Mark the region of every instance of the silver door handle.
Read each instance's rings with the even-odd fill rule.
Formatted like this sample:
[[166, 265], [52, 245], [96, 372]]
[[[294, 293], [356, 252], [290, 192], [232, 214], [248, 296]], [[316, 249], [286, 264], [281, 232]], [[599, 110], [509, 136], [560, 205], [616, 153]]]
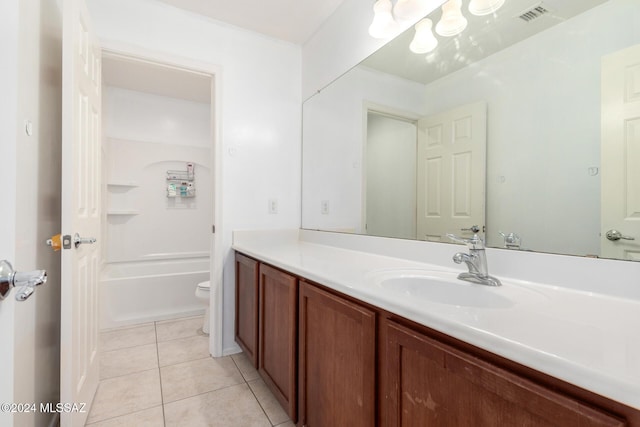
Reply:
[[36, 270], [28, 272], [16, 272], [8, 261], [2, 260], [0, 263], [0, 300], [4, 299], [12, 287], [19, 287], [18, 292], [15, 297], [17, 301], [24, 301], [32, 295], [36, 287], [47, 282], [47, 274], [45, 270]]
[[620, 231], [613, 229], [606, 232], [606, 238], [611, 241], [617, 241], [621, 239], [626, 240], [635, 240], [635, 238], [630, 236], [624, 236]]
[[76, 249], [77, 248], [82, 244], [91, 244], [96, 243], [97, 239], [92, 237], [88, 238], [83, 238], [77, 233], [76, 232], [73, 238], [73, 242]]

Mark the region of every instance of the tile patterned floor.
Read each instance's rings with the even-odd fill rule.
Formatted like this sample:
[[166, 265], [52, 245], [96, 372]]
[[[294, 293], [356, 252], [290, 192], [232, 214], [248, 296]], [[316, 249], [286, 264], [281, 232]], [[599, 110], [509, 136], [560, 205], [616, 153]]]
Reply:
[[215, 359], [210, 357], [208, 351], [208, 338], [201, 333], [202, 320], [200, 316], [167, 321], [156, 322], [105, 331], [101, 333], [101, 344], [100, 383], [86, 425], [92, 427], [198, 427], [202, 426], [239, 427], [290, 427], [294, 426], [244, 354], [239, 354]]

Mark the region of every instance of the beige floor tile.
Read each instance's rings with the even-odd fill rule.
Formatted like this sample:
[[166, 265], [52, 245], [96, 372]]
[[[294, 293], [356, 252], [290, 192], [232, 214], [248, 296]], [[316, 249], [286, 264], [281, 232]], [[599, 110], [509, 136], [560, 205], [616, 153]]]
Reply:
[[132, 374], [104, 380], [100, 381], [91, 411], [88, 419], [88, 423], [104, 420], [122, 415], [128, 414], [161, 405], [161, 396], [159, 370], [156, 369], [146, 371]]
[[164, 427], [164, 421], [163, 406], [156, 406], [156, 407], [126, 415], [113, 418], [95, 423], [89, 424], [87, 425], [91, 427]]
[[202, 426], [213, 427], [270, 427], [271, 424], [246, 384], [241, 384], [178, 401], [170, 403], [165, 405], [165, 422], [167, 427], [180, 426], [198, 427]]
[[231, 356], [236, 363], [239, 369], [246, 381], [251, 381], [255, 379], [259, 378], [259, 374], [257, 370], [253, 367], [252, 363], [246, 355], [245, 353], [239, 353], [231, 355]]
[[156, 343], [104, 352], [101, 353], [100, 362], [100, 375], [101, 379], [105, 379], [147, 370], [158, 367], [158, 361]]
[[100, 344], [102, 352], [131, 347], [154, 343], [156, 342], [155, 325], [151, 323], [148, 324], [105, 331], [100, 333]]
[[196, 316], [198, 317], [193, 317], [157, 322], [156, 325], [157, 336], [158, 342], [181, 338], [189, 337], [199, 335], [203, 335], [202, 331], [203, 321], [203, 316]]
[[165, 403], [174, 401], [216, 390], [233, 385], [244, 383], [243, 378], [233, 361], [230, 357], [215, 358], [209, 358], [197, 360], [169, 366], [161, 368], [161, 380], [163, 396], [163, 400]]
[[267, 387], [262, 379], [258, 379], [247, 383], [255, 395], [259, 403], [268, 417], [271, 423], [275, 425], [286, 422], [289, 418], [285, 411]]
[[209, 349], [209, 340], [207, 336], [196, 336], [192, 337], [179, 339], [158, 343], [158, 347], [159, 363], [161, 367], [184, 362], [206, 358], [210, 356]]
[[291, 421], [290, 420], [281, 424], [279, 424], [275, 427], [295, 427], [295, 424]]

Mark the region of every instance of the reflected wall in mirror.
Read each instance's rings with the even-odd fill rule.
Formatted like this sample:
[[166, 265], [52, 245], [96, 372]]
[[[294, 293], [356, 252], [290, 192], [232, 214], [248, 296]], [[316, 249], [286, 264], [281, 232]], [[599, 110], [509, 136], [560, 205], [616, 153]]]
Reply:
[[[457, 37], [437, 37], [440, 43], [432, 53], [418, 55], [408, 50], [415, 31], [410, 29], [305, 102], [303, 108], [303, 228], [418, 239], [443, 240], [443, 233], [465, 234], [460, 229], [476, 224], [484, 228], [489, 247], [505, 247], [505, 235], [515, 233], [520, 239], [512, 246], [523, 250], [640, 260], [640, 25], [640, 3], [636, 0], [545, 0], [532, 10], [530, 1], [509, 0], [495, 14], [479, 17], [466, 13], [469, 27]], [[464, 115], [438, 127], [429, 120], [472, 105], [484, 105], [485, 129], [472, 126], [483, 119], [468, 121]], [[458, 137], [474, 137], [481, 133], [487, 151], [480, 145], [443, 156], [441, 152], [425, 152], [436, 146], [455, 145]], [[628, 239], [608, 240], [608, 230], [616, 230]], [[428, 17], [437, 23], [442, 11], [437, 10]]]

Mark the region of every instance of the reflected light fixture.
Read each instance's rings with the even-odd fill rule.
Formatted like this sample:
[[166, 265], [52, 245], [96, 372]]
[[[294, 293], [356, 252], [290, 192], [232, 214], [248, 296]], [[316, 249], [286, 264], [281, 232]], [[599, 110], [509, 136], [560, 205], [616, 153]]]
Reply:
[[482, 16], [491, 14], [497, 11], [505, 2], [505, 0], [471, 0], [468, 8], [470, 13], [477, 16]]
[[395, 22], [392, 15], [392, 8], [393, 6], [391, 0], [377, 0], [375, 3], [373, 8], [374, 12], [374, 17], [369, 29], [369, 33], [372, 37], [381, 39], [389, 37], [392, 35], [395, 28]]
[[429, 6], [430, 4], [429, 0], [397, 0], [397, 1], [393, 9], [393, 13], [396, 19], [401, 20], [408, 21], [413, 20], [426, 15], [430, 10]]
[[465, 29], [467, 25], [467, 19], [462, 15], [461, 8], [462, 0], [449, 0], [442, 5], [442, 16], [435, 29], [439, 35], [448, 37], [457, 35]]
[[424, 18], [415, 25], [415, 35], [409, 47], [412, 52], [419, 54], [429, 53], [437, 47], [438, 41], [432, 31], [433, 22], [428, 18]]

